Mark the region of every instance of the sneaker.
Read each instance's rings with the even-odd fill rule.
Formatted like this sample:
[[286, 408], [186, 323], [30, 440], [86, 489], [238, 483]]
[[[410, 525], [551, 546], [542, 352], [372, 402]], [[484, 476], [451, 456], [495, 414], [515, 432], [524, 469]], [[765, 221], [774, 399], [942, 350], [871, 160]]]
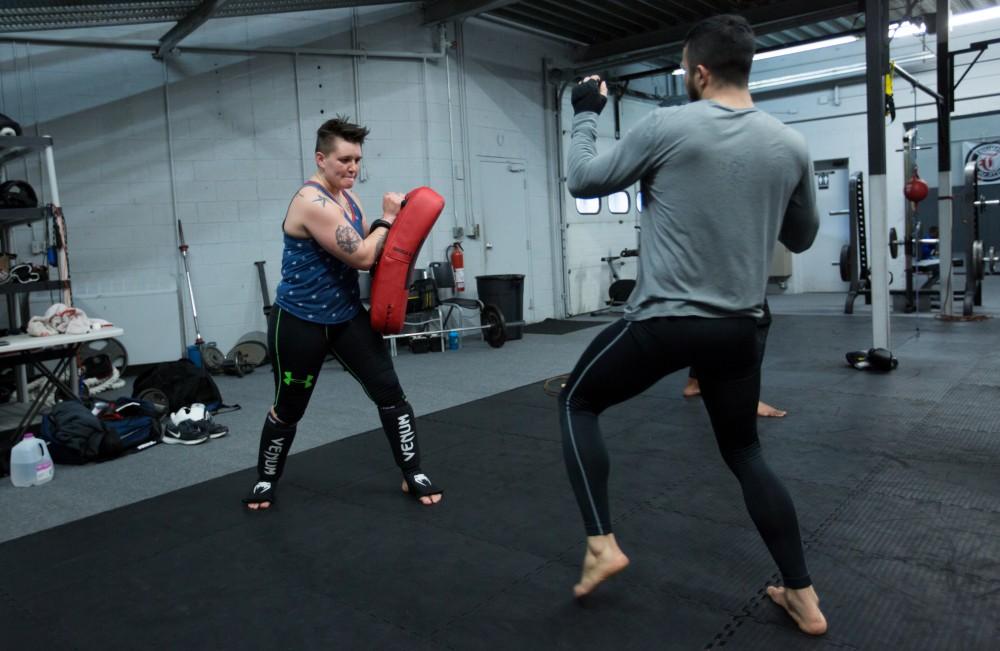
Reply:
[[229, 429], [227, 426], [216, 423], [209, 417], [204, 418], [204, 419], [196, 421], [192, 421], [197, 427], [211, 439], [216, 439], [224, 436], [229, 433]]
[[169, 444], [196, 445], [207, 441], [209, 437], [197, 424], [191, 421], [183, 421], [178, 424], [171, 422], [168, 423], [161, 437], [162, 443]]

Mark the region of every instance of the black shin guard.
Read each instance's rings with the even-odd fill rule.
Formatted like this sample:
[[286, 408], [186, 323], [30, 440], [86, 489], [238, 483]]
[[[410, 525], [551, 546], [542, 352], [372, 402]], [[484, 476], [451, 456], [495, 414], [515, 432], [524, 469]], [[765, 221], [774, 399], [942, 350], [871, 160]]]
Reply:
[[262, 430], [258, 462], [258, 476], [261, 481], [274, 483], [280, 479], [290, 449], [295, 436], [297, 425], [279, 422], [269, 411]]
[[415, 417], [411, 405], [405, 400], [395, 405], [384, 407], [379, 407], [379, 415], [386, 435], [393, 453], [397, 466], [404, 471], [417, 469], [420, 465], [420, 458], [416, 432]]

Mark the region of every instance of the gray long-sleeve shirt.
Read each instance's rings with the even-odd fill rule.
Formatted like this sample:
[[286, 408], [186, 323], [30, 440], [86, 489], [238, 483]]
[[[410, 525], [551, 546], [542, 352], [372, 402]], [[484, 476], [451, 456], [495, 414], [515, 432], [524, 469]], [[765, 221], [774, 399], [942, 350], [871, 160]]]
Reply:
[[812, 244], [819, 226], [811, 161], [803, 136], [757, 108], [732, 109], [704, 99], [678, 107], [654, 109], [608, 151], [596, 153], [597, 113], [585, 112], [575, 116], [568, 162], [568, 188], [574, 197], [599, 197], [621, 190], [640, 180], [643, 197], [637, 282], [626, 306], [625, 319], [638, 320], [661, 316], [761, 316], [772, 252], [777, 239], [794, 252], [804, 251]]

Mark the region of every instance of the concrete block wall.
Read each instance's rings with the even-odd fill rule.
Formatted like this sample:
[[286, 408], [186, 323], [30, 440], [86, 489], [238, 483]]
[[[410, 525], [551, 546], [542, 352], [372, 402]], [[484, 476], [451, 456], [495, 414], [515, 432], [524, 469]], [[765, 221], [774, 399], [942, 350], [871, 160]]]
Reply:
[[[447, 208], [424, 247], [417, 265], [443, 259], [455, 225], [468, 229], [475, 223], [465, 192], [475, 192], [475, 161], [482, 156], [508, 156], [524, 160], [532, 180], [527, 194], [536, 220], [532, 294], [524, 299], [536, 307], [531, 319], [554, 315], [551, 273], [550, 205], [542, 107], [541, 57], [565, 54], [565, 46], [473, 20], [463, 27], [468, 134], [462, 129], [461, 72], [456, 48], [444, 59], [413, 60], [309, 55], [183, 52], [183, 47], [208, 44], [239, 48], [275, 47], [433, 52], [438, 44], [438, 28], [422, 27], [420, 9], [409, 3], [349, 11], [343, 9], [209, 21], [183, 43], [181, 55], [162, 63], [143, 51], [0, 44], [0, 110], [54, 138], [59, 189], [69, 225], [70, 259], [75, 295], [115, 312], [110, 295], [120, 296], [120, 313], [130, 310], [129, 294], [148, 292], [155, 297], [147, 327], [160, 330], [162, 346], [131, 352], [134, 363], [176, 358], [195, 337], [177, 246], [176, 219], [183, 221], [202, 335], [227, 351], [244, 333], [265, 328], [254, 260], [265, 260], [272, 298], [280, 275], [281, 221], [292, 193], [313, 171], [314, 130], [325, 120], [344, 113], [372, 129], [364, 150], [364, 174], [356, 189], [370, 219], [380, 216], [382, 193], [430, 184], [447, 198]], [[45, 33], [67, 38], [156, 41], [171, 25], [139, 25]], [[7, 165], [12, 176], [25, 176], [40, 190], [47, 184], [36, 161]], [[482, 260], [482, 241], [464, 240], [470, 279]], [[17, 246], [27, 254], [31, 240], [45, 239], [41, 224], [17, 231]], [[184, 332], [163, 313], [176, 314], [183, 303]], [[43, 312], [51, 297], [35, 295], [33, 313]], [[464, 171], [465, 137], [469, 139], [470, 172]]]

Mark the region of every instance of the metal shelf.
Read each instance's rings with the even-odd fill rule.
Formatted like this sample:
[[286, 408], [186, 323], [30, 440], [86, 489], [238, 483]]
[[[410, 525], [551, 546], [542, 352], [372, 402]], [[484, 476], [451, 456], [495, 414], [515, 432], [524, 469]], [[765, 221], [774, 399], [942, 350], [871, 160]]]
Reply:
[[15, 226], [29, 224], [35, 222], [44, 220], [51, 215], [51, 210], [49, 206], [34, 208], [0, 209], [0, 226]]
[[70, 281], [53, 280], [25, 283], [21, 283], [14, 281], [0, 285], [0, 295], [16, 294], [45, 291], [58, 290], [70, 287]]
[[0, 136], [0, 165], [4, 164], [36, 150], [40, 150], [53, 145], [52, 137], [6, 136]]

